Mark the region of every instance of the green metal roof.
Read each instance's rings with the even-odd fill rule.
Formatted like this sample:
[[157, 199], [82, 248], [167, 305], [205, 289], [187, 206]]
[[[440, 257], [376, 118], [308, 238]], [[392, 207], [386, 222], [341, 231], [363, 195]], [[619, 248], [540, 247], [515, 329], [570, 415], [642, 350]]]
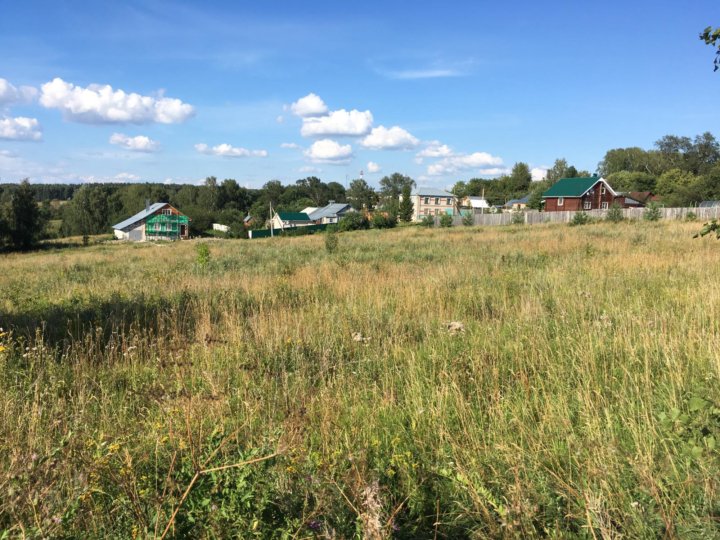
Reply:
[[309, 217], [306, 213], [298, 212], [277, 212], [277, 214], [282, 221], [311, 221]]
[[598, 177], [587, 177], [583, 178], [562, 178], [543, 194], [543, 198], [554, 197], [580, 197], [592, 187], [592, 186], [602, 179]]

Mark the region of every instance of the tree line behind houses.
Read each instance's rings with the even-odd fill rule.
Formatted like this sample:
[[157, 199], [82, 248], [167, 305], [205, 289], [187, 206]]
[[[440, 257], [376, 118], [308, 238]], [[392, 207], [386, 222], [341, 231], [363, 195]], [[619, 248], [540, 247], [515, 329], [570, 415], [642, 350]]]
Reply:
[[[0, 184], [0, 248], [27, 249], [41, 239], [54, 236], [94, 235], [110, 232], [111, 225], [141, 210], [147, 201], [168, 202], [192, 218], [191, 234], [204, 234], [216, 221], [230, 226], [231, 235], [242, 236], [245, 230], [245, 216], [252, 216], [255, 227], [263, 227], [270, 214], [270, 206], [279, 211], [297, 212], [309, 206], [320, 207], [332, 201], [349, 203], [357, 210], [380, 210], [386, 216], [397, 217], [401, 211], [402, 193], [417, 185], [414, 179], [397, 172], [381, 178], [377, 189], [362, 178], [353, 179], [347, 186], [335, 181], [325, 182], [313, 175], [284, 186], [279, 180], [271, 180], [258, 189], [244, 187], [232, 178], [221, 180], [209, 176], [202, 185], [138, 183], [128, 184]], [[720, 200], [720, 144], [710, 132], [692, 138], [672, 135], [663, 136], [648, 151], [637, 146], [608, 150], [595, 171], [619, 192], [648, 191], [658, 194], [665, 206], [692, 206], [704, 200]], [[529, 195], [529, 208], [541, 209], [543, 193], [561, 178], [591, 176], [589, 171], [579, 170], [563, 158], [558, 158], [548, 170], [545, 180], [533, 181], [529, 164], [517, 162], [508, 174], [495, 179], [474, 178], [456, 183], [450, 191], [459, 198], [484, 195], [490, 204], [497, 205]], [[38, 203], [31, 211], [28, 201], [33, 199]]]

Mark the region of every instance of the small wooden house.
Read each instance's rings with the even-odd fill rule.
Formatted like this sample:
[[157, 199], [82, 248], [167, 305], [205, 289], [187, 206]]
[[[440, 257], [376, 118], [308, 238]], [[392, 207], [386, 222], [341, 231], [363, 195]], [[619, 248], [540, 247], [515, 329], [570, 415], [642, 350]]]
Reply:
[[582, 211], [598, 209], [608, 209], [618, 195], [610, 186], [605, 179], [595, 176], [583, 178], [565, 178], [561, 179], [542, 195], [545, 212], [562, 211]]
[[168, 203], [159, 202], [147, 206], [144, 210], [113, 226], [114, 234], [117, 239], [133, 241], [189, 239], [189, 223], [190, 219]]

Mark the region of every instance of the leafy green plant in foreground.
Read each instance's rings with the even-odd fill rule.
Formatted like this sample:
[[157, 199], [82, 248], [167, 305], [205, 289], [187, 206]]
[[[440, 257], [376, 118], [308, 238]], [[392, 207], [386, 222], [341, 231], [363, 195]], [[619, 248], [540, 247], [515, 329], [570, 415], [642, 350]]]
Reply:
[[711, 233], [715, 233], [717, 239], [720, 239], [720, 224], [717, 219], [714, 219], [709, 222], [705, 223], [700, 231], [693, 236], [695, 238], [699, 237], [703, 237]]
[[203, 269], [207, 267], [210, 262], [210, 252], [208, 244], [204, 242], [197, 244], [196, 249], [196, 262], [199, 267]]

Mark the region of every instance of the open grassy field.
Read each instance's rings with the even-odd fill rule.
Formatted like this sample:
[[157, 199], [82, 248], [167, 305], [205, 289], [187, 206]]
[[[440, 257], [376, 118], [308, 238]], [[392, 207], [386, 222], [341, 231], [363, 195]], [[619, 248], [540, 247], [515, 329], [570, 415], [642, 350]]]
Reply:
[[[666, 222], [437, 230], [420, 228], [344, 233], [334, 254], [326, 251], [323, 236], [247, 241], [209, 241], [210, 261], [199, 266], [194, 241], [161, 245], [106, 244], [0, 257], [0, 323], [7, 331], [0, 340], [0, 526], [11, 537], [125, 538], [172, 537], [215, 538], [489, 538], [518, 537], [593, 538], [720, 537], [720, 242], [690, 238], [700, 225]], [[448, 331], [450, 321], [462, 322], [464, 329]]]

